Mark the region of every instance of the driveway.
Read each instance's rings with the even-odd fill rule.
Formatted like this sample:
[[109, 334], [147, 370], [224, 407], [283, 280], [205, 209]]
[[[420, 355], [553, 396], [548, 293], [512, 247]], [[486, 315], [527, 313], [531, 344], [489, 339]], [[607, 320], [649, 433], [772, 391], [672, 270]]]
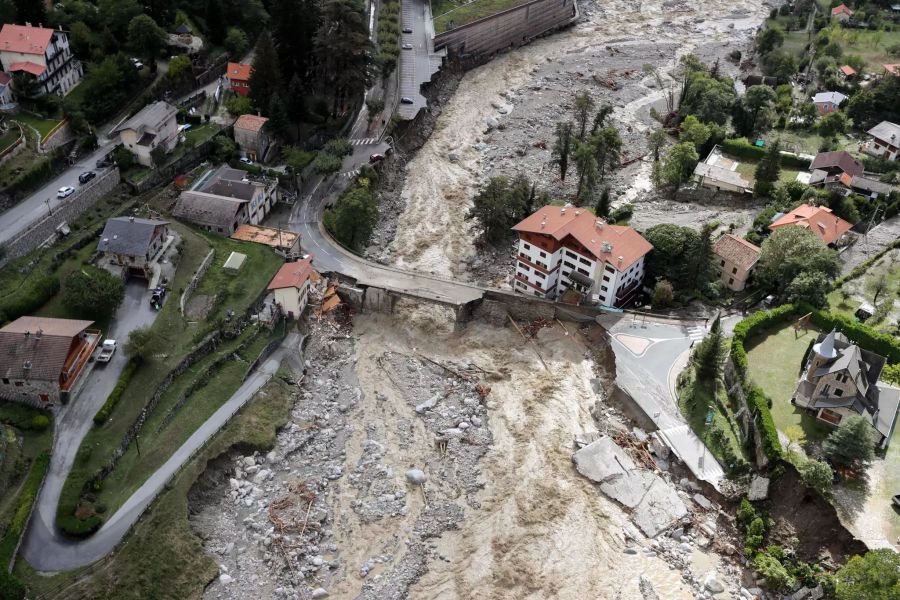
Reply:
[[[296, 332], [286, 337], [280, 348], [244, 382], [238, 390], [174, 452], [168, 460], [143, 483], [92, 537], [77, 542], [64, 537], [55, 530], [54, 521], [61, 486], [70, 467], [77, 447], [76, 443], [70, 457], [62, 463], [64, 470], [51, 480], [57, 459], [58, 443], [54, 449], [53, 463], [38, 504], [38, 509], [33, 516], [23, 548], [23, 555], [32, 567], [41, 571], [62, 571], [90, 564], [108, 554], [124, 537], [165, 485], [198, 450], [229, 421], [231, 417], [251, 399], [261, 387], [273, 377], [286, 354], [300, 348], [301, 338]], [[91, 413], [81, 435], [90, 427]]]
[[[61, 536], [54, 527], [60, 493], [83, 438], [93, 424], [93, 417], [106, 400], [128, 360], [120, 347], [108, 364], [95, 364], [76, 397], [60, 409], [55, 420], [54, 440], [50, 467], [27, 532], [22, 548], [22, 554], [34, 568], [43, 569], [56, 557], [61, 548], [74, 547], [75, 543]], [[126, 286], [126, 295], [104, 337], [116, 339], [121, 347], [133, 330], [153, 323], [158, 313], [149, 306], [147, 284], [133, 281]]]
[[78, 177], [81, 173], [88, 170], [101, 171], [95, 167], [96, 160], [106, 155], [114, 146], [114, 142], [107, 142], [91, 153], [80, 158], [78, 162], [67, 169], [58, 176], [5, 212], [0, 215], [0, 243], [12, 240], [29, 227], [33, 223], [47, 215], [49, 210], [55, 210], [70, 199], [57, 199], [58, 188], [69, 186], [77, 190], [79, 186]]

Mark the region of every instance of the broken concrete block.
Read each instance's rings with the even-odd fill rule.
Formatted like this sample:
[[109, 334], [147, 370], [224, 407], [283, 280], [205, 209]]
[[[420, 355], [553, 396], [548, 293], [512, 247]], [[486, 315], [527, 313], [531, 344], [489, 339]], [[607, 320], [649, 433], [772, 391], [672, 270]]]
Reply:
[[748, 499], [751, 501], [758, 501], [765, 500], [768, 496], [768, 491], [770, 480], [771, 479], [756, 475], [751, 482], [750, 488], [748, 492]]
[[639, 443], [643, 443], [648, 440], [648, 434], [642, 429], [637, 427], [633, 427], [631, 433], [632, 437]]
[[602, 483], [611, 477], [624, 474], [636, 468], [631, 458], [608, 437], [604, 436], [574, 453], [573, 460], [579, 473], [598, 483]]
[[667, 485], [662, 479], [654, 475], [655, 479], [642, 500], [634, 510], [632, 518], [636, 525], [649, 537], [655, 537], [673, 525], [680, 519], [688, 514], [688, 510], [675, 490]]
[[650, 436], [649, 448], [652, 454], [660, 458], [666, 460], [670, 454], [670, 450], [664, 441], [662, 441], [658, 435], [654, 434]]
[[649, 471], [635, 470], [623, 475], [613, 476], [609, 478], [600, 485], [600, 489], [608, 496], [629, 508], [635, 508], [642, 500], [650, 487], [658, 477]]
[[699, 506], [706, 510], [710, 510], [714, 507], [711, 501], [701, 494], [697, 493], [698, 494], [694, 494], [693, 499]]

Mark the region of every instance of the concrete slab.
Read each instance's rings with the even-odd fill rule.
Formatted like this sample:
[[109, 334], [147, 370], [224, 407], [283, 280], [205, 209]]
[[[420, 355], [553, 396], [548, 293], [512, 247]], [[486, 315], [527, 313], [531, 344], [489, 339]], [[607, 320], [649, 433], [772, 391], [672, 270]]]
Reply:
[[640, 504], [651, 487], [659, 477], [649, 471], [638, 470], [619, 476], [613, 476], [600, 485], [601, 491], [624, 506], [633, 509]]
[[750, 488], [748, 492], [748, 499], [751, 501], [757, 501], [764, 500], [768, 497], [769, 479], [758, 475], [753, 478], [751, 482]]
[[574, 453], [573, 459], [577, 471], [586, 477], [598, 483], [602, 483], [613, 477], [626, 475], [628, 471], [634, 470], [636, 466], [630, 457], [608, 437], [602, 437]]
[[650, 538], [655, 537], [672, 526], [679, 520], [688, 514], [688, 510], [675, 490], [654, 474], [655, 479], [642, 500], [635, 509], [632, 515], [632, 521]]

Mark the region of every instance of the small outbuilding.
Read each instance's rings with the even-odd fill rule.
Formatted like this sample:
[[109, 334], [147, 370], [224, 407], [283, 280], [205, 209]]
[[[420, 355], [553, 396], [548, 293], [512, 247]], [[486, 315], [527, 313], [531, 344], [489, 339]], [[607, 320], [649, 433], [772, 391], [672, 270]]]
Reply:
[[233, 273], [237, 273], [242, 267], [245, 262], [247, 257], [245, 254], [236, 252], [231, 252], [230, 256], [223, 265], [223, 270]]

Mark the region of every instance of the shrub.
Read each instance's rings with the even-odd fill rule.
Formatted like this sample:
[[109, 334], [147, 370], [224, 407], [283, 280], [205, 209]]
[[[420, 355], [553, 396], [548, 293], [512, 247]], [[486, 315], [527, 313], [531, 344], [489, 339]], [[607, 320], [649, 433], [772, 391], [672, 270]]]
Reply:
[[102, 425], [107, 421], [112, 411], [119, 402], [133, 375], [136, 370], [141, 363], [141, 359], [135, 355], [130, 360], [122, 372], [114, 388], [103, 405], [93, 418], [95, 425]]
[[50, 421], [49, 417], [43, 414], [39, 414], [34, 416], [31, 421], [31, 425], [30, 428], [35, 431], [45, 431], [49, 427]]
[[821, 329], [828, 330], [835, 329], [843, 333], [850, 340], [871, 351], [886, 357], [890, 363], [900, 363], [900, 338], [887, 334], [881, 333], [866, 325], [844, 315], [811, 308], [807, 311], [812, 313], [811, 321]]
[[767, 585], [773, 589], [793, 589], [797, 584], [796, 580], [776, 557], [766, 552], [763, 552], [756, 555], [754, 559], [754, 565], [757, 571], [766, 579]]
[[352, 154], [353, 148], [349, 140], [345, 138], [336, 138], [327, 142], [322, 150], [327, 153], [337, 157], [342, 157]]
[[88, 537], [98, 530], [103, 523], [103, 519], [96, 515], [91, 515], [83, 520], [78, 518], [74, 514], [74, 508], [69, 514], [57, 514], [57, 525], [64, 534], [74, 538], [84, 538]]

